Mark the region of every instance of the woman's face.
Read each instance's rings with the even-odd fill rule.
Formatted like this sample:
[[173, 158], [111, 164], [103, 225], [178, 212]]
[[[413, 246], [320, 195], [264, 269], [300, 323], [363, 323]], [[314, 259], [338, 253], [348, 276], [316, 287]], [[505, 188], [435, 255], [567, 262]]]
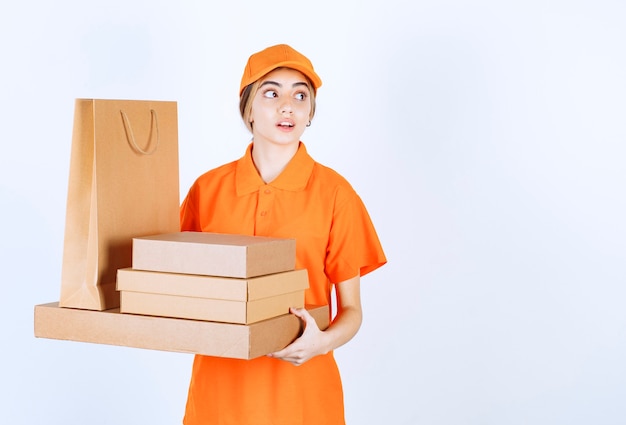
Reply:
[[280, 68], [269, 73], [261, 79], [259, 88], [254, 97], [250, 117], [253, 130], [253, 137], [255, 142], [285, 145], [299, 142], [300, 138], [309, 122], [311, 113], [310, 88], [304, 75], [298, 71], [286, 68]]

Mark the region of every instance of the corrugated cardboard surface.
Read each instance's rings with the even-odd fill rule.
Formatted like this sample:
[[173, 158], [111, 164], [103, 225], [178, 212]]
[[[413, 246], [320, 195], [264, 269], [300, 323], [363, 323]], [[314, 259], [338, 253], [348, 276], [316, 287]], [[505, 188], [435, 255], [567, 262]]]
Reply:
[[235, 301], [150, 293], [126, 291], [121, 291], [121, 312], [139, 314], [201, 320], [231, 323], [249, 324], [281, 315], [289, 313], [289, 307], [304, 308], [304, 290], [294, 292], [287, 293], [250, 301]]
[[278, 273], [252, 278], [233, 278], [147, 271], [127, 268], [118, 270], [117, 277], [117, 290], [204, 298], [239, 301], [251, 301], [305, 289], [309, 287], [307, 270], [303, 269]]
[[228, 277], [246, 278], [287, 271], [295, 269], [295, 239], [285, 239], [265, 237], [201, 232], [178, 232], [173, 233], [133, 238], [132, 268], [140, 270]]
[[[302, 324], [299, 318], [291, 314], [284, 315], [249, 325], [228, 324], [214, 322], [123, 314], [117, 309], [102, 311], [93, 311], [59, 307], [57, 302], [35, 306], [35, 337], [113, 345], [243, 359], [252, 359], [282, 349], [298, 337], [302, 331]], [[328, 306], [306, 306], [322, 330], [329, 326], [330, 315]]]

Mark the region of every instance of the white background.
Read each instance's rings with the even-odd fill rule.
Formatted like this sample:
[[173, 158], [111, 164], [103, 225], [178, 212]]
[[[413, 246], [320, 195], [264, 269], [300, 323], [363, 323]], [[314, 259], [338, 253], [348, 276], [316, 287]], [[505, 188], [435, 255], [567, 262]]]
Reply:
[[286, 42], [309, 56], [324, 81], [318, 97], [318, 115], [303, 138], [314, 158], [344, 174], [362, 196], [378, 229], [390, 263], [363, 279], [364, 325], [356, 338], [336, 353], [343, 374], [348, 424], [626, 424], [626, 199], [626, 6], [622, 0], [516, 1], [477, 0], [284, 2], [255, 0], [220, 2], [110, 0], [106, 1], [12, 1], [0, 7], [0, 166], [2, 305], [1, 315], [0, 424], [178, 424], [182, 418], [192, 359], [190, 355], [41, 339], [33, 337], [33, 305], [58, 300], [74, 98], [172, 99], [178, 102], [181, 196], [200, 173], [242, 155], [249, 138], [237, 111], [239, 79], [248, 55], [271, 44]]

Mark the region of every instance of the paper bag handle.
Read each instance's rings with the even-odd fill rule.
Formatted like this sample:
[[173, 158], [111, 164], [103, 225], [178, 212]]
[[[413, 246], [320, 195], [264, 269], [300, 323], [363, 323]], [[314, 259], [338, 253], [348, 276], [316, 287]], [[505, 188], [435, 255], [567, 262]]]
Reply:
[[150, 131], [148, 141], [150, 141], [152, 134], [152, 130], [153, 122], [155, 123], [156, 131], [156, 136], [157, 140], [155, 145], [153, 149], [149, 151], [145, 150], [138, 146], [135, 140], [134, 134], [131, 126], [127, 116], [124, 111], [120, 110], [124, 127], [126, 131], [127, 138], [132, 147], [138, 152], [144, 155], [152, 155], [158, 149], [160, 140], [159, 135], [158, 117], [156, 112], [154, 109], [150, 109], [151, 114]]

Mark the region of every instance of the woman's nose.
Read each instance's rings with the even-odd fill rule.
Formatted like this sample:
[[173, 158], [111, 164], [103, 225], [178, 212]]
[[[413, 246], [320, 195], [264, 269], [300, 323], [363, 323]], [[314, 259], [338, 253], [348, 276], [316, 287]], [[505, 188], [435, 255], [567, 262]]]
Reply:
[[280, 110], [281, 113], [291, 113], [292, 111], [292, 106], [290, 101], [289, 100], [285, 100], [281, 105]]

